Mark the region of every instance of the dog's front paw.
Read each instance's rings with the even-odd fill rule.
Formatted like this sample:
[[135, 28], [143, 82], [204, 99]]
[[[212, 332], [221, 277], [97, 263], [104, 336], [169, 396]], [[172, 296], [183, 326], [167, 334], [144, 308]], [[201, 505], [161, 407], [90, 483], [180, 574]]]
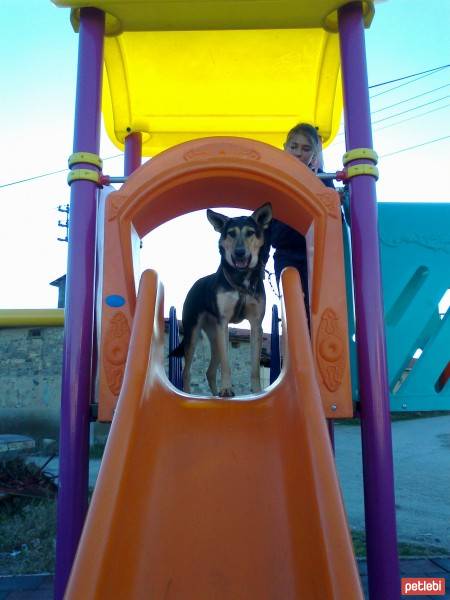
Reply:
[[220, 390], [219, 395], [221, 397], [232, 397], [235, 395], [233, 389], [231, 388], [224, 388]]

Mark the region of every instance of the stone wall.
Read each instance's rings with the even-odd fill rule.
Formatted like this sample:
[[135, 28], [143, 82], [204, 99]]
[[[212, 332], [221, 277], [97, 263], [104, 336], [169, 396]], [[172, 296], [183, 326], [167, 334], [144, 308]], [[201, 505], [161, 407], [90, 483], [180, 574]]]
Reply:
[[[29, 435], [38, 438], [58, 438], [59, 426], [63, 331], [62, 327], [0, 328], [0, 433], [11, 433]], [[232, 329], [230, 333], [230, 356], [234, 389], [236, 394], [242, 395], [250, 393], [249, 385], [250, 375], [250, 354], [248, 331]], [[209, 345], [205, 337], [198, 345], [192, 370], [192, 393], [209, 395], [205, 374], [209, 361]], [[269, 369], [261, 368], [263, 386], [268, 385]], [[105, 428], [98, 427], [99, 434]]]
[[56, 437], [58, 429], [61, 379], [62, 349], [63, 331], [61, 327], [53, 327], [35, 328], [12, 328], [0, 329], [0, 433], [18, 433], [41, 437]]

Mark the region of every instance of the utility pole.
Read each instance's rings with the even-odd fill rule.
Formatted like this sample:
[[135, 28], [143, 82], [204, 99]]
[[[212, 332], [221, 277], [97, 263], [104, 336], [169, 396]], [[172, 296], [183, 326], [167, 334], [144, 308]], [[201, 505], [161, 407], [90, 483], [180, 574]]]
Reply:
[[58, 226], [65, 229], [65, 233], [64, 237], [57, 237], [58, 241], [67, 242], [68, 242], [69, 219], [69, 204], [64, 204], [66, 205], [59, 205], [57, 209], [59, 213], [60, 212], [66, 214], [65, 220], [58, 220]]

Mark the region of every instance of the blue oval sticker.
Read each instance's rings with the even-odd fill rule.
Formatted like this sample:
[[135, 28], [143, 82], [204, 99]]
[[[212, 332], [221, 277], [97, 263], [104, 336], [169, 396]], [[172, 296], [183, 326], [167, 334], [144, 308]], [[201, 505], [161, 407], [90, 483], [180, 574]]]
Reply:
[[119, 295], [110, 295], [105, 298], [105, 300], [106, 304], [111, 307], [120, 307], [124, 305], [125, 303], [125, 298]]

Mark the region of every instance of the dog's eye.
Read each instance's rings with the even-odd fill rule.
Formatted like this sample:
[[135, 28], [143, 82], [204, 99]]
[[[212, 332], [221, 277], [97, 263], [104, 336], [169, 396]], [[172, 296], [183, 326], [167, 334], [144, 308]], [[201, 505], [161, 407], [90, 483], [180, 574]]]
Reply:
[[255, 233], [255, 231], [253, 230], [247, 230], [246, 235], [247, 239], [248, 238], [254, 235]]
[[237, 231], [231, 230], [229, 231], [228, 232], [228, 236], [232, 238], [236, 238], [236, 232]]

